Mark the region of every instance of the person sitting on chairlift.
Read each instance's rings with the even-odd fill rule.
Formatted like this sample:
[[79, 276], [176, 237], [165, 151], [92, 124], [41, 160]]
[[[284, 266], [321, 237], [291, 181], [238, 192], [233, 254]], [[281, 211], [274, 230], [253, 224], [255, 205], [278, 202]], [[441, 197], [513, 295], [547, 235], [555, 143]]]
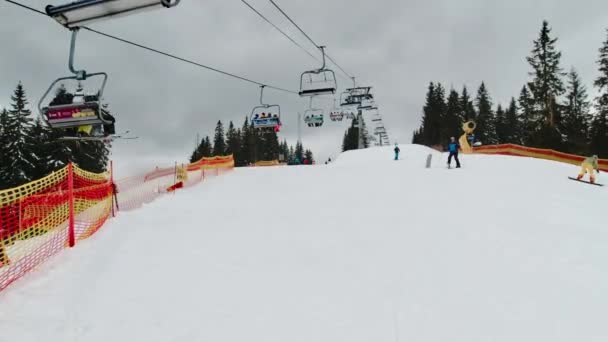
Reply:
[[[103, 108], [100, 109], [102, 119], [112, 122], [110, 124], [98, 125], [94, 128], [93, 125], [85, 125], [77, 128], [67, 129], [65, 130], [74, 134], [74, 135], [81, 136], [101, 135], [106, 136], [115, 134], [115, 119], [107, 110], [107, 105], [103, 105]], [[93, 102], [97, 101], [98, 95], [85, 95], [82, 93], [82, 89], [77, 90], [76, 94], [69, 93], [64, 89], [59, 91], [53, 100], [48, 104], [52, 106], [59, 105], [64, 105], [76, 103]], [[101, 131], [103, 127], [103, 133]]]

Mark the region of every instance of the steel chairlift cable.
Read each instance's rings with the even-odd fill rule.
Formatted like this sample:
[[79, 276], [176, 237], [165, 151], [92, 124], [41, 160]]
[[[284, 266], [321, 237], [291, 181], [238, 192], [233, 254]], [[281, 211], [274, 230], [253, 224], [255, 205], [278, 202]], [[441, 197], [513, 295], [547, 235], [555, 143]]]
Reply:
[[246, 1], [245, 0], [241, 0], [242, 4], [243, 3], [253, 11], [264, 20], [272, 26], [279, 32], [288, 39], [294, 44], [301, 49], [311, 57], [316, 60], [316, 61], [321, 62], [318, 58], [311, 53], [309, 51], [296, 41], [290, 36], [282, 30], [276, 25], [268, 19], [250, 4]]
[[[231, 73], [212, 67], [169, 53], [165, 52], [125, 39], [83, 26], [81, 28], [89, 31], [124, 43], [152, 52], [183, 62], [193, 65], [237, 79], [258, 85], [263, 85], [269, 88], [293, 94], [298, 94], [298, 92], [256, 81], [248, 78]], [[3, 0], [9, 3], [48, 17], [46, 13], [13, 0]]]
[[[320, 46], [298, 25], [295, 22], [280, 6], [278, 6], [274, 0], [269, 0], [272, 5], [280, 12], [299, 30], [316, 48], [320, 49]], [[326, 57], [334, 64], [347, 76], [349, 80], [353, 77], [348, 73], [327, 54], [326, 53]]]

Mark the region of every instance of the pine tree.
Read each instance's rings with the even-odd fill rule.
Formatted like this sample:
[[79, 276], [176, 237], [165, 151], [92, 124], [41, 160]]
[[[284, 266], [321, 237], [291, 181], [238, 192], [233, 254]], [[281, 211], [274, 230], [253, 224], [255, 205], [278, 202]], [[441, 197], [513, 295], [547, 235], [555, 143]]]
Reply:
[[418, 129], [413, 132], [412, 143], [413, 144], [423, 144], [421, 137], [420, 129]]
[[239, 159], [238, 164], [244, 166], [248, 165], [252, 162], [251, 155], [252, 155], [251, 142], [252, 139], [250, 130], [249, 119], [250, 118], [246, 117], [242, 127], [241, 132], [241, 151], [239, 155]]
[[361, 124], [360, 128], [357, 129], [357, 149], [358, 147], [359, 137], [359, 133], [358, 129], [362, 129], [362, 136], [363, 148], [367, 148], [370, 146], [370, 142], [373, 138], [369, 133], [365, 120], [363, 116], [361, 116]]
[[448, 97], [446, 110], [443, 118], [442, 119], [441, 142], [448, 142], [451, 136], [457, 137], [462, 131], [462, 118], [461, 116], [463, 112], [461, 105], [460, 98], [458, 92], [452, 89]]
[[266, 132], [258, 137], [258, 152], [261, 159], [266, 161], [270, 161], [278, 159], [279, 149], [278, 137], [275, 131], [270, 132]]
[[519, 130], [518, 134], [521, 140], [521, 144], [529, 145], [536, 129], [536, 117], [534, 107], [534, 101], [528, 89], [527, 85], [524, 85], [520, 93], [518, 101], [519, 107], [520, 109], [518, 119], [519, 126]]
[[345, 152], [350, 150], [354, 150], [358, 149], [359, 142], [358, 139], [358, 133], [357, 122], [356, 120], [352, 120], [351, 125], [346, 131], [343, 140], [342, 147], [342, 151]]
[[496, 134], [497, 144], [501, 144], [506, 143], [508, 138], [508, 134], [506, 124], [506, 114], [501, 105], [499, 103], [496, 110], [495, 120]]
[[9, 114], [6, 109], [2, 109], [0, 113], [0, 189], [5, 189], [10, 187], [7, 176], [8, 172], [8, 167], [10, 159], [10, 156], [8, 148], [9, 144], [9, 139], [8, 134], [5, 134], [5, 132], [8, 128], [9, 124]]
[[293, 147], [294, 146], [290, 146], [287, 160], [292, 164], [295, 162], [295, 151]]
[[504, 139], [503, 143], [517, 144], [522, 144], [520, 133], [520, 129], [518, 115], [518, 109], [517, 104], [515, 98], [512, 98], [508, 109], [505, 114], [504, 128], [505, 141]]
[[591, 120], [590, 111], [590, 105], [588, 98], [586, 87], [582, 85], [579, 75], [573, 68], [568, 75], [567, 97], [567, 101], [563, 106], [563, 116], [561, 126], [561, 131], [566, 137], [568, 151], [577, 154], [588, 154], [588, 145], [589, 125]]
[[289, 153], [289, 146], [286, 140], [285, 140], [280, 144], [279, 155], [279, 161], [284, 162], [284, 161], [288, 161], [290, 160]]
[[419, 135], [420, 143], [429, 146], [437, 145], [441, 143], [441, 135], [442, 119], [446, 110], [445, 97], [445, 90], [441, 84], [435, 85], [432, 81], [428, 87], [425, 105], [423, 108], [422, 126], [419, 130]]
[[496, 134], [495, 118], [492, 109], [492, 102], [484, 82], [483, 81], [478, 90], [478, 93], [476, 98], [477, 114], [477, 127], [475, 131], [476, 138], [485, 145], [492, 145], [497, 143], [498, 141]]
[[32, 175], [32, 179], [39, 179], [54, 171], [52, 167], [52, 157], [50, 153], [51, 149], [50, 138], [50, 129], [43, 125], [40, 119], [36, 119], [35, 123], [31, 129], [30, 133], [37, 158], [33, 174]]
[[595, 108], [597, 112], [591, 124], [590, 140], [591, 150], [602, 158], [608, 158], [608, 37], [599, 50], [599, 58], [597, 62], [599, 66], [599, 70], [600, 74], [593, 84], [598, 90], [599, 94], [596, 100]]
[[304, 154], [305, 159], [307, 159], [308, 160], [310, 164], [314, 164], [315, 162], [313, 154], [311, 150], [307, 149]]
[[90, 172], [99, 173], [107, 171], [109, 151], [107, 145], [102, 142], [96, 141], [80, 141], [73, 144], [77, 145], [72, 150], [72, 162], [76, 164], [79, 167]]
[[241, 133], [236, 130], [232, 121], [229, 122], [229, 127], [226, 134], [226, 145], [227, 145], [225, 153], [228, 155], [232, 154], [234, 158], [237, 163], [237, 166], [243, 166], [239, 163], [241, 159], [240, 155], [241, 153], [241, 144], [242, 146], [240, 134]]
[[7, 187], [13, 187], [21, 185], [32, 180], [36, 172], [37, 158], [35, 151], [34, 141], [31, 136], [32, 120], [30, 110], [26, 108], [28, 103], [23, 85], [19, 83], [11, 97], [12, 103], [5, 120], [3, 131], [3, 135], [6, 145], [4, 151], [5, 157], [9, 161], [0, 166], [0, 179], [3, 179]]
[[557, 101], [558, 97], [564, 93], [564, 86], [561, 78], [565, 75], [560, 66], [561, 52], [557, 51], [556, 46], [557, 38], [551, 38], [550, 34], [551, 32], [547, 21], [543, 21], [543, 25], [540, 32], [538, 39], [533, 42], [534, 46], [530, 56], [526, 58], [533, 70], [529, 74], [534, 78], [527, 84], [533, 96], [534, 110], [534, 129], [530, 139], [530, 144], [540, 147], [552, 148], [558, 150], [562, 148], [562, 135], [559, 130], [560, 122], [560, 107]]
[[304, 149], [301, 142], [298, 141], [295, 148], [294, 153], [295, 160], [297, 164], [301, 164], [303, 162], [304, 158]]
[[462, 122], [466, 122], [470, 120], [476, 120], [476, 114], [473, 102], [470, 98], [466, 86], [464, 86], [462, 92], [460, 99], [461, 119]]
[[201, 158], [205, 158], [213, 156], [212, 155], [212, 146], [211, 141], [209, 136], [206, 136], [202, 143], [201, 152], [200, 150]]
[[216, 156], [221, 156], [225, 155], [226, 149], [226, 145], [223, 125], [221, 121], [218, 121], [215, 130], [213, 149], [213, 155]]

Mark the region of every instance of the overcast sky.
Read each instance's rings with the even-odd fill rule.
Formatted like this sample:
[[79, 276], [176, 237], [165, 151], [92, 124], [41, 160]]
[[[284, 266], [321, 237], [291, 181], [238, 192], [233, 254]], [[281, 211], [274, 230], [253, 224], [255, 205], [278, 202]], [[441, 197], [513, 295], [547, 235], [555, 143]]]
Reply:
[[[465, 83], [473, 93], [481, 81], [485, 81], [495, 102], [506, 104], [511, 96], [517, 96], [528, 75], [529, 68], [525, 60], [544, 19], [550, 20], [554, 36], [559, 37], [558, 47], [563, 53], [562, 68], [576, 67], [589, 88], [597, 74], [595, 62], [608, 25], [608, 2], [597, 0], [565, 1], [546, 0], [534, 1], [442, 0], [419, 1], [387, 0], [364, 1], [341, 0], [277, 0], [278, 4], [317, 42], [328, 46], [328, 53], [348, 72], [358, 77], [359, 83], [372, 86], [392, 142], [410, 142], [412, 130], [419, 125], [427, 84], [431, 79], [460, 90]], [[211, 135], [216, 122], [233, 120], [239, 128], [258, 100], [258, 87], [133, 47], [83, 30], [79, 36], [76, 65], [90, 72], [106, 71], [110, 76], [105, 96], [117, 118], [117, 131], [130, 130], [141, 139], [114, 143], [113, 157], [123, 164], [128, 160], [139, 165], [185, 160], [192, 151], [197, 133]], [[95, 24], [90, 27], [269, 84], [297, 90], [301, 71], [318, 67], [317, 62], [286, 39], [238, 0], [183, 0], [178, 7], [135, 15]], [[0, 106], [5, 106], [17, 82], [22, 81], [33, 104], [55, 78], [68, 75], [67, 63], [70, 32], [53, 21], [0, 0]], [[338, 152], [347, 123], [337, 124], [329, 121], [321, 128], [302, 127], [303, 144], [314, 151], [321, 161]], [[268, 90], [265, 101], [282, 105], [284, 126], [280, 136], [293, 144], [297, 138], [297, 113], [306, 109], [308, 101], [291, 94]], [[266, 0], [248, 0], [252, 5], [309, 49], [314, 49]], [[42, 10], [48, 2], [33, 0], [20, 1]], [[328, 98], [317, 103], [330, 108], [334, 102]], [[351, 85], [339, 77], [339, 89]], [[58, 5], [65, 1], [49, 1]]]

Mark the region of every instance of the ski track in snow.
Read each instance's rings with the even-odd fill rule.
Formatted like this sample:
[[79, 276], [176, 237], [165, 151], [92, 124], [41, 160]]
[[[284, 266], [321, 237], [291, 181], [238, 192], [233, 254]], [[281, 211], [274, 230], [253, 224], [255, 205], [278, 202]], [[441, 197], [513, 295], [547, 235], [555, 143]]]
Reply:
[[[419, 146], [401, 145], [401, 161], [392, 161], [392, 146], [345, 153], [332, 165], [235, 169], [233, 173], [160, 199], [133, 213], [121, 213], [93, 237], [64, 252], [0, 293], [0, 341], [170, 341], [259, 342], [480, 341], [608, 341], [608, 230], [603, 219], [608, 196], [604, 189], [567, 180], [579, 171], [575, 166], [528, 158], [478, 155], [461, 157], [463, 169], [446, 169], [447, 156]], [[433, 168], [424, 169], [427, 153], [434, 153]], [[602, 173], [598, 181], [607, 181]]]

